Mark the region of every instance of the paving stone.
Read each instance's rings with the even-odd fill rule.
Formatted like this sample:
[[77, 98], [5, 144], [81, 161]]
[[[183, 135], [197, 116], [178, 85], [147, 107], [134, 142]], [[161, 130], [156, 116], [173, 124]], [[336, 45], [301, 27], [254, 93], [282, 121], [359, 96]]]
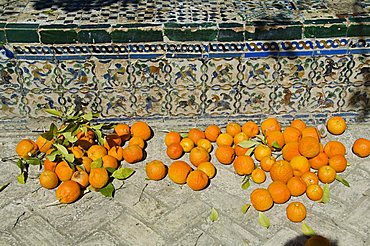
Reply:
[[365, 239], [369, 235], [370, 225], [368, 222], [370, 221], [370, 199], [367, 197], [366, 199], [362, 199], [364, 200], [356, 206], [351, 208], [348, 213], [348, 218], [347, 215], [345, 221], [343, 224], [344, 226], [348, 226], [359, 233], [361, 233]]
[[27, 218], [31, 215], [27, 208], [22, 205], [23, 204], [17, 204], [11, 203], [1, 209], [0, 210], [0, 216], [2, 219], [2, 223], [0, 223], [0, 231], [4, 231], [6, 230], [11, 231], [15, 224], [16, 224], [20, 221], [18, 220], [23, 220]]
[[109, 234], [105, 231], [106, 229], [104, 225], [102, 229], [101, 227], [100, 230], [90, 235], [81, 242], [75, 245], [86, 246], [98, 246], [102, 245], [107, 246], [126, 245], [124, 242], [121, 242], [116, 238]]
[[6, 231], [0, 231], [0, 245], [3, 246], [22, 246], [27, 244], [22, 243], [12, 236], [13, 235]]
[[202, 245], [206, 246], [210, 245], [211, 246], [222, 245], [221, 242], [214, 238], [209, 235], [200, 229], [194, 228], [190, 230], [182, 237], [179, 240], [172, 244], [174, 246], [180, 245], [185, 246], [195, 246], [193, 245], [202, 246]]

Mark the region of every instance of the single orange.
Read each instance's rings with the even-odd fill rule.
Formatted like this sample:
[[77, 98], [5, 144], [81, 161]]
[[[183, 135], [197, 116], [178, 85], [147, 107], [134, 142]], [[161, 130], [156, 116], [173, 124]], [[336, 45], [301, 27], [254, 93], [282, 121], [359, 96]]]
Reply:
[[37, 144], [33, 141], [29, 139], [23, 139], [17, 144], [16, 148], [16, 152], [20, 158], [26, 159], [32, 156], [37, 152], [38, 148]]
[[196, 143], [201, 139], [207, 138], [206, 137], [204, 132], [197, 128], [193, 128], [189, 130], [188, 135], [187, 137], [191, 139], [194, 143]]
[[214, 142], [218, 139], [217, 138], [221, 132], [221, 129], [216, 125], [209, 125], [205, 130], [205, 135], [206, 139], [207, 139], [212, 142]]
[[311, 137], [316, 138], [320, 143], [320, 135], [318, 129], [315, 127], [307, 127], [302, 130], [302, 138], [307, 137]]
[[102, 157], [102, 159], [103, 167], [108, 168], [117, 169], [119, 165], [119, 164], [118, 160], [114, 157], [109, 155], [106, 155]]
[[140, 137], [145, 141], [147, 141], [152, 135], [152, 131], [150, 127], [146, 122], [140, 121], [135, 121], [131, 126], [130, 131], [132, 136], [135, 136]]
[[294, 157], [299, 156], [301, 155], [299, 151], [299, 142], [290, 142], [286, 143], [282, 150], [282, 155], [284, 160], [289, 161], [291, 161]]
[[61, 203], [71, 203], [77, 200], [81, 194], [81, 192], [79, 184], [77, 182], [70, 180], [64, 182], [59, 185], [56, 191], [56, 199]]
[[204, 163], [200, 163], [197, 168], [198, 169], [202, 171], [207, 174], [207, 177], [208, 175], [209, 179], [212, 179], [216, 174], [216, 169], [214, 165], [210, 162], [202, 162]]
[[270, 147], [267, 147], [269, 146], [263, 144], [259, 144], [254, 150], [254, 156], [256, 159], [256, 160], [260, 161], [266, 156], [270, 156], [272, 155], [272, 151], [271, 151]]
[[109, 178], [109, 177], [108, 173], [106, 169], [102, 167], [103, 168], [95, 168], [91, 169], [89, 176], [89, 182], [91, 185], [93, 187], [97, 189], [103, 188], [108, 182]]
[[146, 143], [145, 142], [142, 138], [137, 136], [132, 136], [134, 137], [131, 137], [128, 143], [128, 145], [137, 145], [141, 148], [144, 149], [146, 147]]
[[222, 133], [217, 137], [216, 142], [216, 144], [219, 146], [225, 145], [228, 146], [232, 146], [234, 141], [233, 135], [232, 137], [230, 134], [226, 133]]
[[276, 161], [275, 157], [271, 156], [265, 156], [260, 162], [260, 166], [264, 171], [269, 172], [272, 166]]
[[273, 206], [273, 200], [270, 193], [267, 189], [263, 188], [257, 188], [251, 193], [250, 198], [252, 204], [254, 208], [258, 211], [265, 211], [269, 209]]
[[234, 144], [237, 145], [241, 142], [249, 139], [249, 138], [244, 132], [241, 132], [237, 133], [234, 137]]
[[200, 163], [207, 162], [210, 160], [210, 155], [207, 150], [199, 146], [192, 149], [189, 155], [189, 159], [192, 164], [197, 167]]
[[290, 127], [292, 126], [285, 128], [283, 132], [283, 135], [285, 143], [294, 142], [299, 142], [302, 136], [302, 134], [300, 130], [294, 127]]
[[252, 171], [251, 177], [253, 181], [254, 182], [258, 184], [259, 184], [263, 183], [266, 179], [266, 175], [264, 171], [260, 168], [257, 168]]
[[221, 164], [228, 165], [232, 163], [234, 161], [235, 155], [234, 149], [230, 146], [224, 145], [222, 145], [218, 147], [215, 152], [215, 155], [217, 159]]
[[59, 179], [59, 180], [64, 181], [70, 180], [74, 171], [66, 161], [63, 161], [58, 163], [55, 169], [55, 172]]
[[306, 217], [306, 207], [300, 202], [292, 202], [287, 206], [286, 211], [287, 217], [290, 221], [295, 222], [299, 222], [303, 221]]
[[189, 187], [193, 190], [198, 191], [203, 189], [207, 186], [209, 182], [209, 178], [206, 173], [203, 172], [203, 171], [196, 169], [198, 170], [191, 171], [187, 177], [186, 182]]
[[330, 166], [326, 165], [328, 166], [323, 166], [318, 169], [318, 173], [317, 174], [320, 181], [324, 183], [331, 183], [335, 180], [336, 176], [336, 172], [335, 169]]
[[89, 173], [91, 169], [91, 164], [93, 161], [91, 158], [87, 157], [82, 157], [82, 164], [86, 172]]
[[281, 131], [270, 131], [266, 134], [266, 138], [267, 144], [271, 149], [282, 149], [285, 144], [285, 142], [283, 134]]
[[73, 154], [76, 159], [81, 159], [85, 154], [84, 149], [79, 146], [73, 146], [70, 148], [69, 149]]
[[318, 155], [308, 160], [310, 164], [311, 168], [318, 170], [319, 168], [323, 166], [328, 165], [329, 161], [329, 159], [326, 153], [324, 152], [320, 152]]
[[301, 141], [299, 142], [299, 146], [298, 146], [300, 154], [308, 158], [312, 158], [316, 156], [320, 153], [320, 145], [319, 141], [315, 138], [310, 136], [306, 137], [302, 137]]
[[213, 147], [211, 142], [207, 139], [201, 139], [195, 144], [199, 147], [201, 147], [207, 150], [208, 154], [209, 153], [211, 152]]
[[301, 133], [303, 129], [307, 127], [306, 126], [305, 122], [299, 119], [295, 119], [291, 122], [290, 126], [295, 128], [301, 131]]
[[357, 138], [353, 144], [352, 149], [353, 153], [359, 157], [364, 158], [370, 155], [370, 140], [363, 138], [359, 138], [358, 140]]
[[327, 127], [327, 129], [331, 134], [338, 135], [342, 134], [345, 131], [346, 127], [346, 123], [344, 119], [342, 117], [338, 116], [333, 116], [335, 117], [332, 117], [328, 120], [326, 125]]
[[309, 199], [313, 201], [317, 201], [321, 199], [323, 195], [323, 189], [317, 184], [310, 184], [312, 185], [308, 185], [306, 190], [306, 194]]
[[307, 186], [305, 182], [299, 177], [295, 177], [297, 176], [290, 178], [287, 183], [287, 186], [292, 196], [300, 196], [305, 193]]
[[131, 133], [129, 125], [121, 123], [120, 123], [115, 126], [114, 131], [117, 135], [121, 137], [122, 141], [126, 141], [131, 137]]
[[242, 127], [238, 123], [234, 122], [229, 122], [226, 127], [226, 133], [230, 134], [233, 137], [237, 134], [241, 132], [242, 131]]
[[281, 131], [281, 126], [279, 122], [274, 118], [268, 118], [263, 121], [262, 120], [261, 127], [262, 132], [265, 136], [268, 132], [273, 131]]
[[179, 161], [176, 161], [172, 162], [168, 169], [168, 177], [174, 182], [178, 184], [185, 184], [186, 182], [187, 177], [192, 170], [192, 169], [189, 164], [183, 161], [177, 160]]
[[57, 176], [54, 172], [49, 170], [46, 170], [41, 173], [39, 178], [40, 184], [43, 187], [47, 189], [52, 189], [58, 186], [59, 181]]
[[287, 183], [288, 180], [292, 177], [293, 177], [293, 169], [289, 163], [290, 162], [288, 162], [284, 160], [277, 160], [272, 166], [270, 170], [270, 175], [272, 180], [274, 181], [278, 180], [284, 182], [282, 183]]
[[124, 160], [129, 163], [132, 164], [140, 161], [143, 160], [144, 156], [144, 152], [142, 148], [141, 148], [137, 145], [131, 145], [124, 148], [123, 147], [122, 155]]
[[332, 141], [327, 142], [324, 147], [324, 151], [327, 155], [330, 158], [335, 155], [345, 155], [346, 153], [346, 149], [344, 145], [341, 142], [332, 140]]
[[98, 145], [93, 145], [88, 149], [87, 153], [88, 157], [92, 159], [93, 161], [103, 157], [104, 156], [108, 154], [107, 150], [104, 146]]
[[180, 143], [173, 143], [169, 145], [166, 150], [166, 153], [169, 158], [174, 159], [172, 160], [179, 159], [184, 153], [184, 151]]
[[238, 175], [250, 175], [253, 171], [255, 169], [255, 165], [253, 159], [249, 156], [245, 156], [245, 155], [243, 156], [237, 156], [233, 162], [233, 166], [235, 171]]
[[234, 145], [234, 151], [236, 156], [239, 156], [246, 155], [246, 154], [249, 149], [250, 148], [244, 148], [239, 145]]
[[54, 140], [48, 140], [43, 137], [40, 135], [36, 141], [36, 145], [37, 145], [40, 152], [45, 153], [53, 146]]
[[257, 136], [259, 132], [259, 128], [258, 126], [255, 122], [251, 121], [247, 121], [246, 123], [242, 125], [242, 132], [243, 132], [250, 138], [252, 138], [256, 136], [256, 134]]
[[149, 179], [158, 181], [159, 180], [163, 179], [166, 176], [167, 172], [167, 168], [162, 161], [156, 160], [154, 160], [146, 164], [146, 168], [145, 168], [147, 176]]
[[89, 174], [86, 172], [82, 170], [78, 171], [75, 171], [72, 176], [71, 179], [73, 181], [77, 182], [82, 188], [86, 188], [89, 184]]
[[178, 143], [179, 144], [182, 138], [180, 134], [180, 133], [172, 131], [168, 132], [165, 136], [165, 137], [164, 141], [167, 147], [172, 144], [174, 143]]
[[56, 169], [57, 162], [51, 161], [47, 158], [46, 157], [43, 163], [44, 167], [45, 170], [49, 170], [53, 172], [55, 172], [55, 167]]
[[268, 191], [269, 191], [274, 203], [276, 203], [281, 204], [286, 202], [290, 199], [291, 195], [289, 190], [286, 184], [280, 181], [274, 181], [270, 183], [268, 187]]
[[314, 173], [309, 171], [309, 172], [304, 173], [300, 178], [306, 183], [306, 186], [308, 186], [312, 184], [318, 184], [319, 180], [317, 175]]
[[182, 147], [185, 153], [189, 153], [195, 146], [195, 143], [189, 138], [183, 138], [180, 142], [180, 144]]
[[343, 172], [346, 169], [347, 165], [347, 159], [342, 155], [333, 155], [329, 160], [329, 166], [331, 166], [336, 172], [337, 173]]
[[290, 162], [291, 167], [292, 165], [293, 171], [294, 176], [302, 176], [302, 175], [310, 170], [310, 166], [309, 162], [307, 158], [303, 156], [294, 156]]

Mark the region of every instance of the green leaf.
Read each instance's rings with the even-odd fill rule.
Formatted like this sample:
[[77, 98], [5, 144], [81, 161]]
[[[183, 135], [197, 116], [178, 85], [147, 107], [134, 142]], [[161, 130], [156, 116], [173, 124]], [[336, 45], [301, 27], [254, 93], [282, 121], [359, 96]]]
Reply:
[[27, 173], [26, 172], [21, 172], [18, 176], [17, 178], [18, 182], [18, 183], [23, 184], [27, 183], [26, 182], [27, 177]]
[[57, 130], [57, 128], [55, 124], [53, 123], [51, 123], [51, 124], [48, 131], [40, 135], [44, 138], [50, 141], [51, 140], [55, 137]]
[[116, 169], [115, 168], [107, 167], [106, 166], [106, 170], [110, 173], [113, 173]]
[[41, 164], [41, 160], [37, 158], [30, 158], [26, 160], [26, 163], [32, 165], [40, 165]]
[[91, 126], [91, 128], [97, 130], [101, 130], [105, 125], [103, 122], [102, 124], [98, 124], [98, 125]]
[[251, 156], [253, 152], [256, 147], [252, 147], [254, 148], [249, 148], [245, 154], [246, 155]]
[[323, 204], [329, 203], [330, 199], [330, 193], [329, 186], [328, 184], [324, 184], [323, 191], [323, 196], [320, 202], [325, 203]]
[[68, 151], [63, 145], [59, 144], [53, 144], [63, 156], [68, 155]]
[[183, 138], [187, 138], [188, 137], [188, 133], [180, 133], [180, 136]]
[[315, 231], [308, 225], [306, 223], [302, 223], [302, 227], [301, 230], [303, 234], [307, 236], [311, 236], [316, 235]]
[[66, 113], [67, 116], [73, 116], [73, 115], [75, 111], [75, 105], [72, 105], [68, 110]]
[[210, 220], [213, 222], [217, 221], [219, 216], [218, 213], [218, 211], [214, 208], [212, 208], [211, 211], [210, 216]]
[[273, 141], [272, 146], [273, 147], [276, 149], [281, 149], [281, 147], [278, 143], [277, 141]]
[[72, 163], [74, 162], [75, 158], [73, 154], [66, 154], [68, 155], [63, 155], [64, 158], [67, 162]]
[[103, 163], [102, 158], [99, 158], [95, 160], [91, 163], [91, 169], [97, 168], [101, 168], [103, 165]]
[[242, 207], [242, 213], [245, 214], [246, 214], [249, 209], [251, 205], [252, 204], [244, 204]]
[[57, 155], [61, 155], [60, 151], [56, 150], [53, 151], [45, 157], [51, 161], [55, 161]]
[[11, 182], [9, 182], [5, 184], [0, 186], [0, 192], [4, 190], [10, 183]]
[[65, 127], [58, 131], [58, 133], [71, 132], [71, 133], [77, 130], [78, 129], [80, 124], [76, 123], [73, 123], [73, 122], [69, 124]]
[[62, 133], [62, 134], [70, 143], [74, 143], [78, 140], [77, 137], [72, 134], [72, 132], [68, 132], [70, 131], [66, 132]]
[[114, 194], [115, 189], [112, 183], [108, 183], [107, 185], [99, 190], [100, 193], [102, 194], [106, 197], [113, 197], [113, 192]]
[[23, 171], [25, 167], [24, 165], [24, 161], [22, 159], [18, 159], [16, 163], [18, 167], [19, 167], [21, 171]]
[[83, 133], [86, 134], [88, 129], [86, 126], [81, 126], [80, 128]]
[[90, 113], [87, 113], [81, 116], [81, 117], [87, 121], [91, 121], [93, 119], [93, 115], [92, 112], [88, 112]]
[[57, 110], [53, 109], [45, 109], [45, 113], [46, 112], [50, 114], [58, 117], [62, 117], [63, 115], [63, 113]]
[[103, 139], [101, 130], [92, 129], [97, 137], [98, 141], [100, 145], [104, 145], [104, 139]]
[[121, 168], [117, 169], [117, 170], [113, 172], [112, 176], [113, 178], [121, 180], [126, 179], [132, 175], [135, 171], [133, 169], [129, 168]]
[[263, 212], [259, 212], [259, 216], [258, 221], [260, 225], [266, 228], [269, 228], [270, 224], [270, 220], [269, 219]]
[[336, 180], [340, 182], [344, 185], [348, 187], [350, 187], [350, 186], [349, 182], [344, 179], [344, 178], [337, 174], [336, 175]]
[[243, 190], [247, 190], [250, 186], [250, 182], [248, 178], [246, 181], [242, 183], [241, 187]]
[[255, 146], [259, 143], [258, 142], [251, 140], [244, 140], [239, 143], [238, 144], [240, 147], [245, 148], [250, 148]]

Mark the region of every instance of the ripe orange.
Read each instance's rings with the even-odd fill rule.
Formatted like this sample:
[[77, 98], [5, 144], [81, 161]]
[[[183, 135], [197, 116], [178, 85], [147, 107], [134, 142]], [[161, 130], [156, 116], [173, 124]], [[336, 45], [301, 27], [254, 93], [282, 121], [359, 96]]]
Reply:
[[271, 156], [272, 152], [270, 148], [266, 145], [261, 144], [257, 146], [254, 151], [254, 156], [256, 159], [256, 160], [260, 161], [266, 156]]
[[302, 137], [301, 141], [299, 142], [299, 146], [298, 146], [300, 154], [308, 158], [312, 158], [316, 156], [320, 153], [320, 145], [319, 141], [315, 138], [310, 136], [306, 137]]
[[269, 209], [273, 206], [273, 200], [270, 193], [267, 189], [261, 188], [257, 188], [251, 193], [250, 198], [252, 204], [254, 208], [258, 211], [265, 211]]
[[[267, 145], [272, 149], [282, 149], [285, 144], [285, 142], [283, 134], [281, 131], [269, 131], [266, 135]], [[278, 145], [276, 147], [272, 146], [274, 145]]]
[[304, 173], [301, 177], [301, 178], [306, 184], [306, 186], [308, 186], [312, 184], [318, 184], [319, 180], [316, 174], [312, 172], [309, 171], [309, 172]]
[[147, 141], [152, 136], [152, 132], [150, 127], [149, 126], [146, 122], [139, 121], [135, 121], [131, 126], [130, 131], [132, 136], [135, 136], [140, 137], [145, 141]]
[[213, 147], [211, 142], [207, 139], [201, 139], [195, 144], [199, 147], [203, 147], [209, 154], [211, 152]]
[[330, 141], [326, 143], [324, 147], [324, 151], [327, 155], [330, 158], [335, 155], [345, 155], [346, 153], [346, 149], [344, 145], [341, 142], [337, 141]]
[[307, 186], [305, 182], [299, 177], [295, 177], [297, 176], [290, 178], [287, 183], [287, 186], [292, 196], [300, 196], [305, 193]]
[[285, 143], [294, 142], [299, 142], [302, 136], [302, 134], [300, 130], [294, 127], [291, 126], [284, 129], [286, 130], [283, 131], [283, 135]]
[[179, 144], [181, 140], [181, 136], [178, 132], [170, 131], [172, 132], [168, 132], [165, 137], [164, 141], [167, 147], [172, 144], [174, 143], [178, 143]]
[[180, 142], [180, 144], [182, 147], [185, 153], [188, 153], [194, 148], [195, 144], [190, 138], [183, 138]]
[[245, 156], [245, 155], [243, 156], [237, 156], [234, 161], [233, 164], [234, 169], [237, 174], [240, 175], [250, 175], [254, 169], [255, 167], [253, 159], [249, 156]]
[[188, 138], [189, 138], [195, 143], [196, 143], [201, 139], [207, 138], [206, 137], [204, 132], [197, 128], [193, 128], [189, 130], [188, 134]]
[[128, 143], [128, 145], [137, 145], [141, 148], [144, 149], [146, 147], [146, 143], [145, 142], [141, 137], [134, 136], [132, 137], [131, 137]]
[[290, 162], [288, 162], [284, 160], [277, 160], [272, 166], [270, 170], [270, 175], [272, 180], [274, 181], [278, 180], [284, 182], [282, 183], [287, 183], [288, 180], [292, 177], [293, 177], [293, 169], [289, 163]]
[[86, 188], [89, 184], [89, 177], [88, 173], [82, 170], [78, 171], [75, 171], [72, 176], [71, 179], [73, 181], [77, 182], [82, 188]]
[[233, 137], [237, 134], [241, 132], [242, 130], [242, 126], [241, 128], [240, 124], [233, 122], [229, 122], [226, 127], [226, 133], [230, 134]]
[[57, 175], [53, 172], [49, 170], [46, 170], [41, 173], [39, 178], [40, 184], [43, 187], [47, 189], [52, 189], [58, 186], [59, 181]]
[[252, 171], [251, 177], [253, 181], [254, 182], [258, 184], [259, 184], [263, 183], [266, 179], [266, 175], [264, 171], [262, 169], [258, 168], [257, 168]]
[[268, 118], [263, 121], [262, 120], [261, 127], [262, 132], [265, 136], [268, 132], [273, 131], [281, 131], [281, 127], [279, 122], [274, 118]]
[[234, 161], [235, 155], [234, 149], [230, 146], [224, 145], [222, 145], [218, 147], [215, 152], [215, 155], [217, 159], [221, 164], [228, 165], [232, 163]]
[[356, 140], [353, 145], [352, 148], [353, 153], [358, 156], [364, 158], [370, 155], [370, 140], [364, 138], [360, 138]]
[[166, 153], [169, 158], [174, 159], [172, 160], [178, 159], [183, 155], [184, 151], [180, 143], [173, 143], [169, 145], [166, 150]]
[[57, 162], [53, 162], [51, 161], [47, 158], [46, 158], [43, 163], [44, 167], [45, 170], [49, 170], [53, 172], [54, 172], [57, 164]]
[[129, 125], [121, 123], [120, 123], [115, 126], [114, 131], [118, 136], [120, 136], [123, 141], [127, 141], [130, 138], [131, 134]]
[[295, 119], [291, 122], [290, 126], [295, 128], [301, 131], [301, 133], [303, 129], [307, 127], [306, 126], [305, 122], [299, 119]]
[[54, 140], [48, 140], [43, 137], [40, 135], [36, 141], [36, 145], [37, 145], [40, 152], [45, 153], [53, 146]]
[[91, 169], [91, 163], [93, 162], [91, 158], [87, 157], [82, 157], [82, 164], [86, 172], [89, 173]]
[[346, 169], [347, 165], [347, 159], [342, 155], [333, 155], [329, 160], [329, 166], [331, 166], [336, 172], [337, 173], [343, 172]]
[[291, 167], [292, 165], [293, 171], [294, 176], [302, 176], [302, 175], [310, 170], [310, 166], [309, 162], [307, 158], [303, 156], [295, 156], [290, 162]]
[[268, 187], [268, 191], [269, 191], [274, 203], [276, 203], [281, 204], [286, 202], [290, 199], [291, 195], [289, 190], [286, 184], [280, 181], [274, 181], [270, 183]]
[[103, 157], [104, 156], [108, 154], [107, 150], [104, 146], [98, 145], [93, 145], [88, 149], [87, 153], [88, 157], [92, 159], [93, 161]]
[[196, 169], [198, 170], [191, 171], [187, 177], [186, 182], [187, 184], [191, 189], [196, 191], [204, 189], [207, 186], [209, 182], [209, 177], [203, 171]]
[[290, 221], [295, 222], [299, 222], [303, 221], [306, 217], [306, 207], [300, 202], [292, 202], [287, 206], [286, 211], [287, 217]]
[[112, 147], [108, 152], [108, 155], [115, 157], [118, 161], [122, 161], [123, 159], [123, 148], [120, 146], [116, 146]]
[[331, 134], [338, 135], [342, 134], [345, 130], [346, 128], [346, 124], [345, 120], [341, 117], [337, 116], [333, 116], [335, 117], [332, 117], [328, 120], [326, 125], [328, 130]]
[[147, 176], [149, 179], [158, 181], [159, 180], [163, 179], [166, 176], [167, 172], [167, 168], [162, 161], [156, 160], [154, 160], [146, 164], [146, 168], [145, 168]]
[[234, 149], [236, 157], [237, 156], [241, 156], [246, 154], [249, 149], [250, 148], [244, 148], [238, 145], [234, 145]]
[[106, 155], [102, 157], [102, 159], [103, 167], [108, 168], [117, 169], [119, 165], [118, 161], [115, 157], [108, 155]]
[[323, 195], [323, 189], [317, 184], [310, 184], [312, 185], [308, 185], [306, 190], [306, 194], [309, 199], [313, 201], [317, 201], [321, 199]]
[[107, 135], [104, 140], [104, 146], [108, 151], [111, 147], [116, 146], [120, 146], [122, 143], [122, 139], [118, 134], [114, 133]]
[[89, 176], [89, 182], [93, 188], [99, 189], [103, 187], [108, 183], [109, 177], [108, 173], [106, 169], [102, 167], [103, 168], [97, 168], [91, 169]]
[[189, 159], [192, 164], [197, 167], [200, 163], [207, 162], [210, 160], [210, 155], [207, 150], [199, 146], [192, 149], [189, 155]]
[[77, 139], [89, 139], [93, 140], [95, 137], [94, 131], [90, 128], [87, 128], [87, 131], [85, 132], [80, 129], [79, 128], [76, 134]]
[[202, 162], [204, 163], [200, 163], [197, 168], [198, 169], [202, 171], [207, 174], [207, 175], [211, 180], [216, 174], [216, 169], [214, 165], [210, 162]]
[[328, 166], [323, 166], [318, 169], [318, 173], [317, 174], [320, 181], [324, 183], [330, 183], [334, 181], [336, 177], [336, 173], [335, 169], [330, 166], [326, 165]]
[[256, 136], [259, 132], [259, 128], [257, 124], [252, 121], [247, 121], [246, 123], [242, 125], [242, 132], [243, 132], [250, 138], [252, 138]]
[[36, 153], [38, 149], [38, 148], [37, 144], [33, 141], [29, 139], [23, 139], [17, 144], [16, 148], [16, 152], [20, 158], [26, 159], [30, 157]]
[[301, 155], [299, 151], [299, 142], [289, 142], [287, 143], [286, 143], [282, 150], [282, 155], [285, 161], [291, 161], [295, 156], [299, 156]]
[[124, 148], [123, 147], [122, 155], [124, 160], [129, 163], [132, 164], [140, 161], [143, 160], [144, 156], [144, 151], [137, 145], [131, 145]]
[[65, 181], [70, 180], [74, 171], [66, 161], [63, 161], [58, 163], [55, 169], [55, 172], [60, 181]]
[[77, 182], [70, 180], [64, 182], [59, 185], [56, 191], [56, 199], [61, 203], [71, 203], [77, 200], [81, 194], [81, 192], [79, 184]]
[[328, 165], [329, 161], [327, 154], [324, 152], [320, 152], [318, 155], [308, 160], [310, 164], [311, 168], [318, 170], [321, 166], [323, 166]]
[[316, 138], [320, 143], [320, 135], [318, 129], [315, 127], [307, 127], [302, 130], [302, 138], [307, 137], [311, 137]]
[[179, 161], [176, 161], [172, 162], [168, 169], [168, 177], [174, 182], [178, 184], [185, 184], [188, 175], [192, 170], [192, 169], [189, 164], [183, 161], [177, 160]]
[[234, 137], [234, 144], [237, 145], [241, 142], [245, 140], [248, 140], [249, 138], [244, 132], [241, 132], [237, 133]]
[[79, 146], [73, 146], [68, 149], [73, 153], [73, 154], [76, 159], [80, 159], [81, 158], [85, 155], [84, 150], [84, 149]]
[[230, 134], [226, 133], [222, 133], [217, 137], [216, 142], [216, 144], [219, 146], [225, 145], [228, 146], [232, 146], [234, 141], [233, 137]]
[[276, 161], [276, 159], [272, 156], [265, 156], [260, 162], [260, 166], [264, 171], [269, 172], [272, 166]]
[[217, 138], [221, 132], [220, 128], [216, 125], [209, 125], [205, 130], [205, 135], [206, 139], [207, 139], [212, 142], [215, 142]]

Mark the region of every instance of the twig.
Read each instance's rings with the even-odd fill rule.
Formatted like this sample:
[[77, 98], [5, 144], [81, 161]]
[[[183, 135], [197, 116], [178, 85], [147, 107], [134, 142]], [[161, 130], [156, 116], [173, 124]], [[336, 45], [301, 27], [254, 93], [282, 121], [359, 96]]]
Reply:
[[194, 246], [196, 246], [200, 238], [203, 234], [203, 231], [197, 238]]
[[138, 203], [139, 203], [142, 197], [143, 193], [145, 189], [148, 185], [148, 183], [146, 183], [141, 192], [138, 200], [134, 205], [134, 206]]
[[19, 216], [18, 217], [16, 221], [13, 226], [14, 229], [15, 227], [19, 222], [21, 217], [25, 215], [25, 211]]
[[57, 206], [63, 204], [61, 203], [57, 200], [53, 202], [45, 205], [41, 208], [44, 208], [52, 206]]
[[37, 192], [40, 188], [41, 190], [41, 186], [40, 186], [35, 190], [30, 193], [34, 193]]

